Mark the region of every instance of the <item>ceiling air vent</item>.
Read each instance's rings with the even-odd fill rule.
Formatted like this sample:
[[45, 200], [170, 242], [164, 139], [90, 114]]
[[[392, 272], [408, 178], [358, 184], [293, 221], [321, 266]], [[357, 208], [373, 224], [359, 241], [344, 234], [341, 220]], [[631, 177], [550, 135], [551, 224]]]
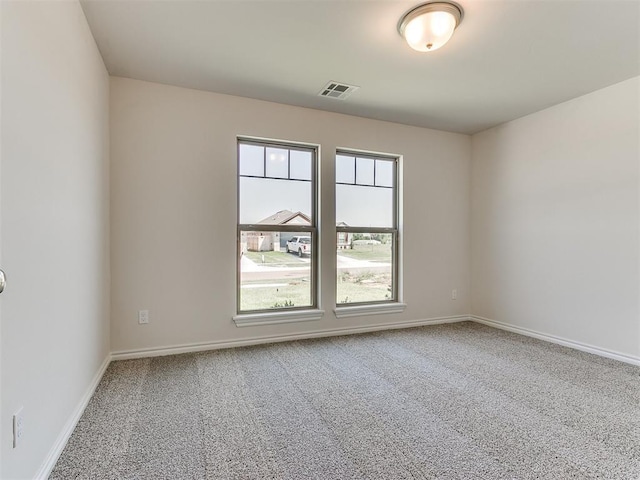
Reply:
[[319, 96], [343, 100], [349, 96], [360, 87], [354, 86], [331, 81], [319, 92]]

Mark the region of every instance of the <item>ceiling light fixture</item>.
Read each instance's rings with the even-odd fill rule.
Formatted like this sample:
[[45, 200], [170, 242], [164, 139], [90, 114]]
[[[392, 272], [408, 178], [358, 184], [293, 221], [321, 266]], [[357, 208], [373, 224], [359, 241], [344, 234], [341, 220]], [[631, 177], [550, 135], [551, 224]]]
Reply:
[[457, 26], [462, 22], [463, 10], [459, 5], [448, 1], [444, 2], [437, 1], [422, 4], [405, 13], [398, 24], [398, 30], [400, 34], [415, 51], [426, 52], [436, 50], [448, 42]]

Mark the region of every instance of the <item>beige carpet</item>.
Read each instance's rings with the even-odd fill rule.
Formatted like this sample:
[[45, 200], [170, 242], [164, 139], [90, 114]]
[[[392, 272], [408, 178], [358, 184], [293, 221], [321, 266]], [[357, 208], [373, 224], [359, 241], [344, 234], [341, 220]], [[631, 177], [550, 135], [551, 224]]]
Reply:
[[308, 479], [615, 479], [636, 480], [640, 478], [640, 368], [467, 322], [453, 324], [138, 360], [112, 362], [52, 474], [52, 479]]

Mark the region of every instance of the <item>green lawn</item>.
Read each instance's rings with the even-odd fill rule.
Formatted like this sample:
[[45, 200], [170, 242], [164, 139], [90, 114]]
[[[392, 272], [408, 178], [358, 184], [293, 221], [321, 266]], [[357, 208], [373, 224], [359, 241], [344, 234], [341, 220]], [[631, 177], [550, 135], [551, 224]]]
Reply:
[[391, 283], [391, 275], [384, 273], [364, 272], [354, 275], [346, 272], [339, 275], [337, 285], [337, 296], [336, 300], [338, 304], [344, 304], [358, 302], [382, 301], [391, 299], [391, 293], [390, 289]]
[[[311, 293], [309, 278], [303, 279], [281, 279], [262, 281], [255, 281], [245, 282], [242, 284], [252, 288], [241, 288], [241, 308], [244, 310], [261, 310], [273, 308], [280, 306], [288, 306], [299, 307], [310, 306], [311, 302]], [[252, 287], [255, 285], [261, 285], [257, 287]]]
[[[309, 278], [303, 279], [283, 279], [243, 282], [247, 287], [258, 286], [251, 288], [240, 288], [242, 310], [263, 310], [287, 306], [296, 307], [310, 306], [311, 302], [310, 285]], [[389, 299], [390, 276], [382, 274], [365, 274], [357, 276], [342, 274], [338, 280], [337, 291], [337, 304], [372, 301], [383, 301]]]
[[295, 254], [291, 253], [271, 251], [257, 252], [249, 251], [244, 254], [251, 260], [259, 265], [279, 267], [299, 267], [310, 264], [308, 263], [308, 256], [306, 261], [300, 258]]
[[337, 254], [341, 256], [347, 257], [360, 260], [365, 260], [373, 262], [391, 263], [391, 244], [381, 244], [379, 245], [354, 245], [352, 249], [338, 250]]
[[[241, 306], [243, 311], [260, 310], [285, 307], [307, 307], [311, 305], [311, 287], [309, 277], [303, 278], [292, 278], [283, 276], [282, 278], [244, 281], [240, 292]], [[366, 269], [352, 272], [344, 271], [340, 273], [337, 282], [337, 304], [360, 302], [390, 300], [391, 271], [377, 272], [381, 268], [377, 267], [370, 271]], [[279, 267], [295, 267], [310, 266], [308, 259], [300, 259], [297, 255], [284, 252], [269, 252], [249, 252], [245, 253], [249, 259], [260, 265]], [[387, 244], [379, 245], [355, 245], [353, 249], [337, 251], [339, 255], [356, 259], [377, 262], [391, 263], [391, 247]]]

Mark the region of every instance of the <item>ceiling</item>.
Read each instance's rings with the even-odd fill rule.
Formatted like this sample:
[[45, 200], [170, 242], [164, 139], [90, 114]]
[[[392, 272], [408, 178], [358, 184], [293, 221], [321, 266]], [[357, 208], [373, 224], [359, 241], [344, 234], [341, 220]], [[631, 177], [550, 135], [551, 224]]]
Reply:
[[[426, 127], [471, 134], [638, 75], [640, 75], [640, 0], [458, 0], [464, 9], [464, 19], [449, 43], [435, 52], [419, 53], [411, 50], [397, 32], [397, 23], [402, 14], [420, 2], [359, 0], [234, 1], [208, 0], [80, 0], [110, 75], [114, 75]], [[361, 87], [344, 101], [316, 96], [329, 80]]]

